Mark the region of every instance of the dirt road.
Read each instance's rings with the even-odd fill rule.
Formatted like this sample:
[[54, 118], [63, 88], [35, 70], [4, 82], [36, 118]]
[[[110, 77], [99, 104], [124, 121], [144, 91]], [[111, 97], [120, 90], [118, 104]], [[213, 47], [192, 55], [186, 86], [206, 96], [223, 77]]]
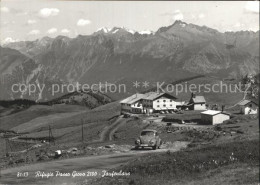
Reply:
[[[180, 150], [182, 148], [187, 146], [187, 143], [183, 142], [179, 142], [175, 147], [171, 149], [149, 150], [132, 150], [128, 152], [124, 153], [113, 154], [107, 155], [98, 156], [84, 157], [53, 161], [35, 164], [24, 166], [6, 169], [2, 169], [1, 172], [0, 184], [16, 184], [31, 185], [29, 184], [60, 185], [60, 184], [67, 185], [65, 184], [71, 185], [76, 184], [80, 182], [86, 181], [93, 178], [101, 177], [105, 170], [109, 171], [109, 169], [120, 166], [120, 165], [125, 163], [137, 156], [144, 155], [148, 153], [155, 152], [165, 152], [171, 150], [172, 152]], [[73, 170], [88, 175], [89, 171], [90, 172], [98, 173], [94, 177], [88, 176], [72, 177]], [[37, 172], [48, 174], [53, 173], [54, 176], [46, 177], [36, 177]], [[71, 176], [56, 176], [57, 171], [64, 173], [70, 173]], [[18, 173], [22, 177], [16, 177]], [[27, 175], [28, 171], [28, 178]]]

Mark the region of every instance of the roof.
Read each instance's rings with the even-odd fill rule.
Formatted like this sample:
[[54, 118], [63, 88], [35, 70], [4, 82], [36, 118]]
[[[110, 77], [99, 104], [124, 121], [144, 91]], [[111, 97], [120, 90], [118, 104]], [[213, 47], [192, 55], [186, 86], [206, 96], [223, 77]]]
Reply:
[[258, 104], [253, 101], [247, 100], [243, 100], [239, 102], [238, 105], [244, 106], [249, 103], [253, 103], [257, 105]]
[[149, 93], [144, 94], [144, 98], [142, 99], [154, 100], [164, 95], [166, 95], [174, 99], [178, 99], [177, 98], [169, 94], [165, 93], [151, 92], [147, 92]]
[[181, 106], [186, 107], [184, 106], [188, 107], [192, 105], [193, 104], [188, 103], [190, 102], [185, 102], [184, 104], [176, 105], [176, 107], [179, 106], [180, 107]]
[[222, 114], [231, 115], [229, 113], [220, 111], [212, 110], [209, 110], [201, 112], [201, 114], [205, 114], [214, 116], [215, 115], [222, 113]]
[[136, 102], [137, 101], [141, 100], [144, 96], [145, 95], [137, 93], [135, 94], [134, 94], [131, 96], [127, 98], [122, 100], [121, 102], [120, 100], [120, 103], [124, 103], [131, 104]]
[[206, 101], [204, 97], [205, 96], [197, 96], [193, 98], [192, 97], [192, 101], [195, 103], [205, 103]]
[[146, 92], [144, 99], [153, 100], [163, 95], [165, 93], [163, 93], [149, 92], [147, 94]]
[[142, 133], [144, 131], [148, 131], [149, 133], [149, 131], [154, 132], [158, 132], [156, 130], [150, 129], [145, 129], [143, 130], [142, 129]]
[[154, 100], [164, 95], [168, 95], [166, 96], [170, 97], [174, 99], [178, 99], [177, 98], [169, 94], [165, 93], [149, 92], [145, 94], [143, 94], [137, 93], [127, 98], [122, 100], [121, 102], [120, 100], [120, 103], [124, 103], [131, 104], [136, 102], [142, 99], [150, 100]]

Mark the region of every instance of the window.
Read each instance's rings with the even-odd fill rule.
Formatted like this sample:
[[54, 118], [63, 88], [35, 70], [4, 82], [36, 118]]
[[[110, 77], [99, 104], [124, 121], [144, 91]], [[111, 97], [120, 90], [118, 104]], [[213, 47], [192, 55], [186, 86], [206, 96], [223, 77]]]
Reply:
[[142, 131], [141, 134], [141, 136], [154, 136], [156, 134], [152, 131]]
[[156, 101], [159, 102], [159, 100]]
[[166, 102], [166, 100], [163, 100], [163, 102]]
[[172, 107], [172, 104], [169, 105]]
[[172, 100], [169, 101], [172, 102]]
[[166, 107], [165, 103], [163, 106]]
[[159, 105], [156, 106], [159, 107]]

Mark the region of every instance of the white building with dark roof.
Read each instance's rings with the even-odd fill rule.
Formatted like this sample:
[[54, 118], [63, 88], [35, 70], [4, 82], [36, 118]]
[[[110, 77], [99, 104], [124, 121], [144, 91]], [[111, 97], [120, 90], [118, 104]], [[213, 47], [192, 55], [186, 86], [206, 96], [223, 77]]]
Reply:
[[198, 96], [193, 93], [192, 92], [191, 98], [188, 104], [190, 110], [206, 110], [206, 100], [205, 100], [204, 96]]
[[124, 113], [142, 113], [143, 111], [142, 101], [141, 101], [144, 96], [145, 95], [137, 93], [133, 95], [121, 101], [120, 100], [121, 108], [121, 112]]
[[176, 101], [177, 98], [167, 93], [147, 92], [149, 93], [143, 94], [135, 94], [121, 101], [121, 108], [122, 112], [137, 113], [150, 113], [164, 111], [168, 111], [175, 110], [177, 105], [179, 105], [182, 103]]
[[214, 125], [223, 123], [225, 121], [230, 119], [230, 114], [226, 112], [213, 110], [209, 110], [201, 112], [201, 123], [203, 124], [207, 124]]
[[241, 112], [242, 113], [247, 115], [248, 114], [257, 114], [258, 112], [258, 104], [252, 101], [248, 100], [243, 100], [239, 102], [238, 105], [240, 106]]
[[153, 112], [168, 111], [175, 110], [177, 105], [181, 104], [181, 102], [176, 102], [177, 98], [167, 93], [162, 93], [152, 92], [148, 92], [150, 93], [146, 93], [144, 99], [143, 98], [144, 103], [144, 107], [149, 109], [150, 113]]

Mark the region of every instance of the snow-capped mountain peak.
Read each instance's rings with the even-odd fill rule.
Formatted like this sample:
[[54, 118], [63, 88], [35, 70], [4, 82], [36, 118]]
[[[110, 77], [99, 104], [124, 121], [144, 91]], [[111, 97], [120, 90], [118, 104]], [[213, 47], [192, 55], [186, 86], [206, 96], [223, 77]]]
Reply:
[[131, 29], [129, 29], [125, 27], [122, 27], [120, 28], [132, 34], [136, 33], [136, 31]]
[[154, 34], [154, 32], [150, 30], [145, 30], [138, 32], [138, 33], [142, 35], [145, 34], [149, 34], [147, 35]]
[[129, 29], [125, 27], [115, 27], [111, 29], [112, 28], [103, 27], [101, 28], [100, 28], [96, 31], [98, 32], [102, 32], [112, 34], [114, 34], [121, 30], [123, 30], [132, 34], [136, 33], [136, 31], [134, 30]]
[[97, 32], [100, 31], [104, 31], [102, 32], [107, 33], [111, 31], [111, 28], [103, 27], [99, 28], [97, 31]]

